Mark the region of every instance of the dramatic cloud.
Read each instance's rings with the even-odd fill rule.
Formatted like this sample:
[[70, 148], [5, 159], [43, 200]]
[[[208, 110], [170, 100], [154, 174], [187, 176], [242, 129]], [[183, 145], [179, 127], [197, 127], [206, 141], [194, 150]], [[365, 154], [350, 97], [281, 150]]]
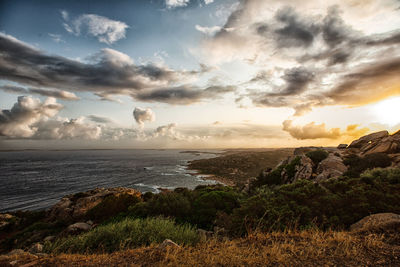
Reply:
[[218, 98], [220, 95], [236, 91], [234, 86], [210, 86], [206, 88], [202, 89], [196, 87], [192, 87], [185, 85], [183, 86], [168, 88], [163, 88], [146, 92], [141, 92], [137, 93], [134, 97], [140, 101], [155, 102], [160, 102], [172, 104], [183, 104], [185, 105], [201, 101], [203, 99], [213, 99]]
[[79, 100], [79, 96], [78, 98], [74, 93], [66, 91], [60, 90], [48, 90], [37, 88], [25, 88], [17, 86], [7, 85], [2, 85], [4, 86], [0, 86], [0, 90], [7, 92], [21, 94], [36, 94], [44, 96], [52, 97], [65, 100]]
[[135, 96], [136, 91], [147, 89], [163, 88], [178, 83], [189, 81], [194, 77], [201, 73], [208, 71], [203, 65], [199, 71], [175, 71], [165, 66], [160, 66], [151, 64], [143, 65], [135, 65], [132, 59], [127, 55], [112, 49], [106, 48], [95, 54], [86, 63], [69, 59], [59, 56], [48, 55], [39, 50], [20, 41], [11, 36], [0, 33], [0, 79], [12, 81], [23, 84], [51, 88], [58, 88], [67, 90], [95, 92], [105, 98], [111, 95], [128, 95]]
[[[392, 95], [400, 95], [399, 87], [398, 62], [400, 55], [400, 30], [394, 21], [400, 22], [398, 11], [398, 1], [384, 0], [362, 2], [352, 1], [346, 2], [334, 0], [324, 2], [312, 0], [300, 3], [291, 0], [281, 1], [243, 0], [229, 16], [222, 28], [212, 36], [203, 38], [203, 55], [204, 61], [221, 66], [227, 62], [241, 62], [243, 68], [248, 67], [258, 72], [252, 78], [238, 86], [241, 92], [247, 92], [240, 95], [238, 99], [249, 98], [256, 106], [273, 107], [290, 107], [296, 110], [295, 115], [301, 115], [317, 107], [328, 105], [344, 105], [351, 106], [378, 101]], [[377, 20], [378, 17], [391, 18], [388, 20]]]
[[101, 127], [85, 122], [85, 118], [70, 119], [55, 117], [63, 107], [61, 104], [57, 103], [55, 98], [49, 97], [43, 103], [38, 99], [27, 96], [19, 96], [18, 100], [10, 110], [0, 110], [0, 136], [4, 136], [11, 139], [27, 138], [32, 139], [71, 139], [75, 138], [82, 139], [98, 139], [101, 135]]
[[102, 42], [110, 45], [111, 44], [121, 39], [125, 38], [126, 30], [129, 26], [123, 22], [119, 21], [112, 20], [108, 18], [101, 16], [93, 14], [84, 14], [69, 22], [69, 14], [62, 10], [62, 18], [66, 21], [63, 25], [68, 32], [78, 36], [84, 33], [92, 36], [97, 38], [99, 42]]
[[36, 133], [38, 129], [34, 125], [41, 120], [45, 120], [52, 117], [56, 115], [63, 106], [57, 103], [55, 98], [50, 98], [46, 99], [43, 103], [38, 99], [24, 96], [20, 96], [17, 103], [9, 110], [0, 110], [0, 135], [4, 136], [13, 137], [32, 137]]
[[312, 122], [303, 126], [296, 126], [292, 125], [292, 120], [285, 120], [283, 123], [283, 130], [287, 132], [294, 138], [299, 140], [312, 139], [318, 139], [322, 138], [331, 139], [337, 139], [346, 136], [358, 137], [368, 132], [370, 130], [366, 128], [358, 129], [358, 125], [349, 125], [345, 131], [341, 131], [340, 128], [336, 128], [326, 129], [325, 123], [319, 124], [314, 123], [316, 122]]
[[133, 112], [133, 115], [135, 120], [141, 128], [143, 128], [146, 121], [150, 122], [155, 121], [155, 113], [149, 108], [144, 109], [137, 107], [136, 107]]
[[173, 8], [187, 6], [189, 4], [190, 0], [165, 0], [165, 5], [166, 3], [167, 8]]
[[[300, 46], [307, 47], [311, 45], [314, 40], [314, 36], [319, 32], [319, 26], [314, 24], [311, 20], [309, 21], [304, 20], [295, 12], [293, 8], [289, 7], [285, 7], [285, 8], [278, 10], [275, 16], [276, 20], [277, 21], [285, 25], [274, 30], [274, 34], [276, 35], [276, 40], [278, 47], [296, 47]], [[261, 33], [264, 34], [267, 30], [263, 24]], [[260, 34], [260, 27], [257, 28]]]

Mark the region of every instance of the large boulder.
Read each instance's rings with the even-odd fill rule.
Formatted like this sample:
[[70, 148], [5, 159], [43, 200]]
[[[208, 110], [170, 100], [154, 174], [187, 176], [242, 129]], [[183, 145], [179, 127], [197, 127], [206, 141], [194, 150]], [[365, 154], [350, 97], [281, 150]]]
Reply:
[[55, 205], [48, 211], [49, 215], [49, 219], [53, 221], [58, 220], [74, 222], [83, 219], [88, 211], [93, 208], [101, 202], [107, 197], [113, 195], [117, 197], [123, 194], [126, 194], [135, 196], [140, 197], [141, 193], [134, 189], [128, 188], [119, 187], [115, 188], [97, 188], [83, 193], [79, 193], [72, 195], [67, 196], [63, 198]]
[[67, 231], [68, 233], [75, 234], [88, 231], [92, 229], [92, 225], [89, 224], [84, 222], [78, 222], [68, 226]]
[[317, 182], [323, 181], [327, 179], [332, 178], [338, 177], [342, 175], [348, 169], [346, 165], [344, 165], [342, 158], [333, 154], [334, 153], [330, 153], [327, 158], [321, 161], [318, 165], [316, 173], [317, 173], [317, 176], [315, 180]]
[[374, 143], [384, 138], [389, 136], [388, 130], [387, 132], [386, 130], [384, 131], [376, 132], [362, 137], [358, 139], [353, 141], [348, 147], [349, 148], [360, 148], [370, 143]]
[[350, 230], [356, 232], [398, 232], [400, 229], [400, 215], [392, 213], [380, 213], [367, 216], [355, 223], [350, 226]]

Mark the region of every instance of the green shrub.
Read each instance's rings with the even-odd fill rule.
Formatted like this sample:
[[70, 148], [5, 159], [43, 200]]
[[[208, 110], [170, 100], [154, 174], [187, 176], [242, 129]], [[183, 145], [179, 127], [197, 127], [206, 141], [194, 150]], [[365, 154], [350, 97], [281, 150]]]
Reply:
[[53, 243], [45, 243], [45, 251], [53, 253], [90, 253], [111, 252], [129, 248], [134, 248], [162, 242], [166, 239], [170, 239], [179, 244], [184, 245], [191, 245], [195, 244], [199, 241], [199, 237], [195, 229], [188, 225], [176, 225], [173, 220], [158, 218], [137, 219], [127, 218], [119, 222], [115, 222], [100, 226], [86, 233], [77, 236], [73, 236], [57, 240]]
[[387, 212], [400, 213], [400, 194], [400, 169], [376, 169], [366, 172], [358, 178], [343, 177], [336, 179], [329, 179], [320, 185], [307, 180], [301, 180], [291, 184], [287, 184], [274, 187], [262, 187], [256, 195], [243, 201], [240, 207], [233, 210], [231, 217], [223, 222], [219, 221], [220, 226], [224, 227], [234, 234], [243, 234], [250, 230], [258, 229], [266, 231], [273, 230], [282, 230], [294, 226], [301, 228], [318, 226], [323, 229], [332, 228], [345, 228], [366, 216], [374, 213]]
[[306, 156], [310, 158], [316, 166], [323, 160], [327, 158], [329, 154], [328, 152], [322, 149], [318, 149], [316, 150], [310, 151], [306, 153]]
[[87, 219], [96, 220], [94, 221], [100, 222], [113, 217], [122, 212], [126, 212], [129, 207], [140, 202], [141, 200], [139, 197], [125, 193], [118, 196], [112, 195], [108, 196], [101, 202], [97, 205], [88, 211], [86, 214]]
[[288, 177], [289, 182], [290, 180], [291, 182], [294, 177], [296, 172], [296, 166], [300, 164], [300, 158], [301, 157], [297, 156], [288, 164], [284, 167], [285, 170]]
[[364, 157], [360, 157], [356, 155], [350, 155], [345, 158], [343, 162], [349, 167], [348, 171], [344, 173], [344, 176], [351, 177], [359, 177], [361, 173], [368, 169], [379, 168], [377, 167], [383, 168], [387, 167], [391, 165], [391, 159], [387, 154], [383, 153], [373, 153], [365, 156]]
[[129, 213], [131, 216], [144, 218], [151, 216], [160, 216], [173, 218], [179, 223], [188, 223], [203, 228], [212, 228], [217, 212], [224, 212], [230, 214], [234, 208], [238, 207], [241, 195], [231, 188], [220, 185], [214, 186], [199, 186], [194, 190], [189, 190], [185, 188], [178, 188], [171, 192], [166, 192], [153, 195], [152, 198], [145, 202], [139, 203], [129, 208]]

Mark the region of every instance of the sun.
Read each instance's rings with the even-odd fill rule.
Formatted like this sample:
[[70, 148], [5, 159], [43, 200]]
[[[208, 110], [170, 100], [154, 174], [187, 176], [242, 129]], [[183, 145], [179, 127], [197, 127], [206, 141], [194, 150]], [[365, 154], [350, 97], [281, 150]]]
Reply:
[[392, 126], [400, 123], [400, 97], [394, 97], [387, 99], [380, 102], [374, 105], [373, 104], [372, 110], [373, 114], [378, 118], [380, 123], [383, 123], [388, 124]]

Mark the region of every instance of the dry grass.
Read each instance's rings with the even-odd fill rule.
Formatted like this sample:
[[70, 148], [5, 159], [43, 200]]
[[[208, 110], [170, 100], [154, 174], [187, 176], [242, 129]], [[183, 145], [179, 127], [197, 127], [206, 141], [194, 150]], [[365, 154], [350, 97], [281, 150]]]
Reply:
[[359, 235], [347, 232], [337, 232], [333, 231], [323, 232], [316, 230], [309, 230], [305, 231], [291, 231], [284, 233], [279, 232], [266, 234], [256, 233], [244, 238], [227, 241], [219, 241], [213, 238], [194, 247], [187, 247], [164, 250], [160, 250], [155, 247], [149, 247], [98, 255], [69, 255], [65, 254], [54, 256], [48, 256], [33, 260], [19, 259], [15, 257], [0, 256], [0, 265], [4, 266], [13, 260], [19, 260], [19, 264], [29, 263], [33, 266], [400, 266], [400, 244], [391, 244], [385, 243], [385, 236], [372, 234], [368, 235]]

